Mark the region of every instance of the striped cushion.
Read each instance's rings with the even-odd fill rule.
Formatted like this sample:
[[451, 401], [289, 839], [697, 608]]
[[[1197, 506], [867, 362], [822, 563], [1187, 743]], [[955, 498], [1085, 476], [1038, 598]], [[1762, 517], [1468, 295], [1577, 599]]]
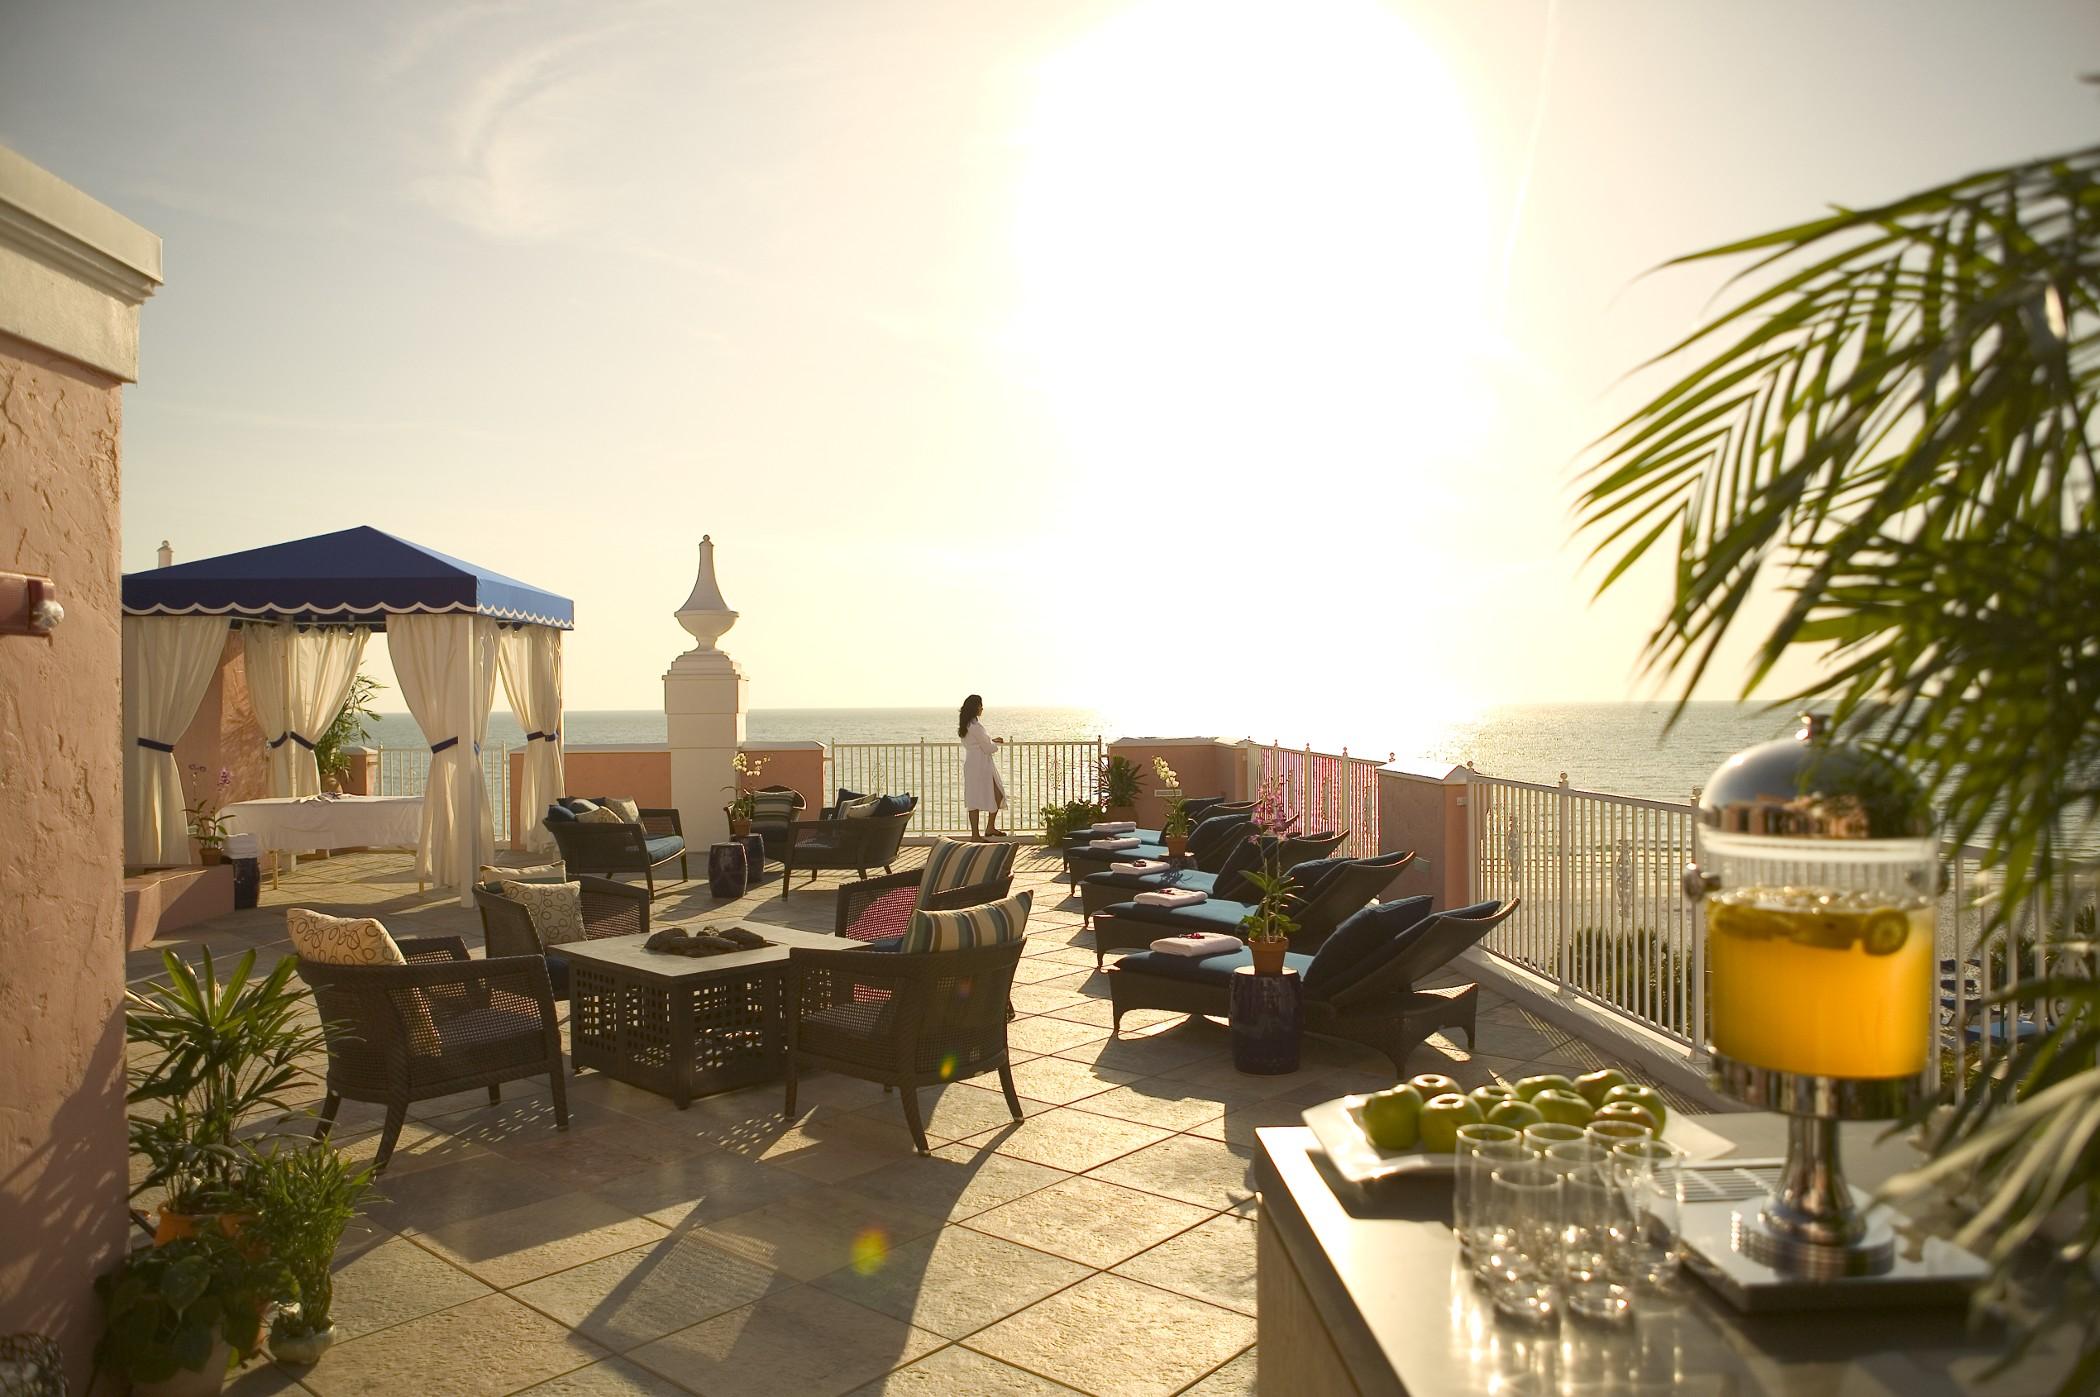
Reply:
[[1025, 890], [999, 902], [949, 912], [914, 911], [899, 950], [904, 953], [981, 948], [1023, 939], [1033, 892]]
[[756, 821], [781, 822], [791, 822], [801, 798], [793, 791], [758, 791], [751, 793], [753, 802], [752, 819]]
[[998, 878], [1011, 859], [1012, 846], [1002, 843], [976, 843], [941, 838], [930, 847], [920, 886], [920, 900]]

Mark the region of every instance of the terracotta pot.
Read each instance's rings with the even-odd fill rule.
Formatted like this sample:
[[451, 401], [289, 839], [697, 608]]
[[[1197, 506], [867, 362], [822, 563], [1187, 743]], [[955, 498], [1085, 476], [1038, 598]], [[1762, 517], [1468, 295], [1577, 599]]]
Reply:
[[1135, 821], [1136, 816], [1135, 807], [1128, 805], [1113, 805], [1105, 807], [1105, 820], [1110, 823]]
[[165, 1205], [158, 1209], [157, 1224], [153, 1240], [156, 1247], [172, 1241], [196, 1236], [201, 1227], [213, 1224], [227, 1237], [239, 1237], [249, 1222], [253, 1221], [253, 1214], [244, 1212], [205, 1213], [193, 1214], [171, 1211]]
[[1181, 857], [1186, 855], [1188, 839], [1186, 835], [1170, 835], [1163, 837], [1165, 847], [1170, 857]]
[[731, 835], [739, 838], [747, 836], [751, 833], [751, 821], [747, 819], [731, 819], [730, 824]]
[[201, 865], [208, 866], [216, 865], [225, 861], [223, 849], [217, 846], [199, 849], [199, 861]]
[[1256, 974], [1267, 975], [1280, 975], [1284, 967], [1284, 958], [1288, 950], [1289, 941], [1281, 939], [1269, 940], [1255, 940], [1248, 942]]

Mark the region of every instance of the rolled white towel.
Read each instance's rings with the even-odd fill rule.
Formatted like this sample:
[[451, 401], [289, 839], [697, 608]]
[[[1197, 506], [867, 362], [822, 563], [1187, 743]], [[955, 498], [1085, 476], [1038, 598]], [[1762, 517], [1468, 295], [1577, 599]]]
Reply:
[[1173, 887], [1146, 891], [1137, 894], [1133, 901], [1138, 903], [1171, 908], [1192, 906], [1207, 901], [1208, 893], [1197, 889]]
[[1136, 821], [1125, 821], [1103, 822], [1093, 825], [1094, 831], [1098, 834], [1114, 834], [1127, 833], [1133, 831], [1137, 828]]
[[1235, 951], [1243, 944], [1238, 937], [1219, 932], [1196, 932], [1183, 935], [1158, 939], [1151, 943], [1151, 949], [1162, 953], [1190, 957], [1202, 957]]
[[1174, 866], [1164, 860], [1139, 859], [1128, 861], [1123, 861], [1112, 864], [1110, 872], [1139, 876], [1171, 872]]
[[1099, 838], [1090, 840], [1089, 848], [1112, 851], [1138, 847], [1142, 841], [1128, 836], [1115, 838]]

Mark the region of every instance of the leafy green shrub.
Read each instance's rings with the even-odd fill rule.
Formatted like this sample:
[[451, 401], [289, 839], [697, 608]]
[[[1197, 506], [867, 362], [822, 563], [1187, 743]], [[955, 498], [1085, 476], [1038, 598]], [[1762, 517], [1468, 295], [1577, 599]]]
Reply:
[[106, 1324], [96, 1348], [96, 1363], [135, 1381], [163, 1381], [183, 1370], [204, 1372], [218, 1338], [223, 1337], [240, 1361], [252, 1355], [258, 1346], [263, 1308], [271, 1298], [277, 1268], [251, 1254], [259, 1252], [252, 1239], [230, 1237], [214, 1228], [193, 1236], [132, 1253], [94, 1284], [105, 1308]]

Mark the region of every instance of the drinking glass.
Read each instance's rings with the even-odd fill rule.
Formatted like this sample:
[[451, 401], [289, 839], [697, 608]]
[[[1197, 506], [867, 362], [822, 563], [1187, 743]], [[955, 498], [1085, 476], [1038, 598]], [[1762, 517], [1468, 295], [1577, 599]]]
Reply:
[[1535, 1324], [1552, 1324], [1559, 1318], [1562, 1245], [1563, 1182], [1559, 1171], [1541, 1159], [1503, 1161], [1491, 1174], [1487, 1225], [1478, 1244], [1489, 1290], [1499, 1314]]
[[1683, 1151], [1670, 1143], [1654, 1139], [1626, 1140], [1613, 1146], [1610, 1166], [1613, 1183], [1625, 1213], [1625, 1234], [1614, 1239], [1609, 1273], [1620, 1283], [1651, 1289], [1673, 1289], [1679, 1250], [1683, 1191]]
[[1609, 1323], [1625, 1323], [1632, 1319], [1632, 1290], [1617, 1281], [1611, 1271], [1611, 1258], [1630, 1230], [1624, 1196], [1616, 1186], [1611, 1155], [1588, 1140], [1554, 1145], [1545, 1162], [1560, 1173], [1562, 1188], [1560, 1281], [1567, 1310], [1580, 1318]]
[[1652, 1131], [1634, 1121], [1606, 1119], [1602, 1121], [1593, 1121], [1586, 1127], [1585, 1136], [1607, 1150], [1622, 1141], [1652, 1138]]
[[1460, 1127], [1456, 1135], [1453, 1205], [1453, 1230], [1459, 1241], [1462, 1257], [1473, 1258], [1488, 1202], [1491, 1174], [1496, 1165], [1525, 1158], [1526, 1151], [1518, 1131], [1510, 1127], [1476, 1122]]
[[1525, 1126], [1523, 1133], [1525, 1140], [1534, 1155], [1543, 1155], [1552, 1144], [1585, 1139], [1583, 1128], [1565, 1123], [1548, 1121]]

